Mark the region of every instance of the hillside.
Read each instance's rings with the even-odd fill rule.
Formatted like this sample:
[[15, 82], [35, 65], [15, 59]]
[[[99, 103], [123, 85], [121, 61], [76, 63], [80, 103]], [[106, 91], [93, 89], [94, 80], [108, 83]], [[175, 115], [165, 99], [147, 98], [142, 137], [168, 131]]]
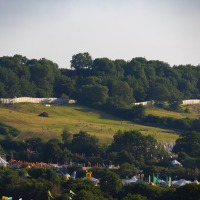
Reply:
[[[0, 121], [6, 124], [14, 127], [18, 129], [23, 133], [16, 138], [20, 140], [30, 137], [37, 136], [42, 137], [47, 140], [53, 137], [57, 137], [60, 138], [63, 129], [67, 128], [73, 133], [77, 133], [81, 130], [87, 131], [88, 133], [96, 135], [102, 143], [110, 143], [114, 134], [118, 130], [136, 130], [140, 131], [144, 134], [151, 134], [155, 136], [159, 140], [171, 141], [178, 138], [175, 131], [152, 127], [135, 124], [107, 114], [93, 109], [81, 106], [76, 105], [56, 106], [47, 107], [40, 104], [21, 103], [6, 107], [0, 107]], [[47, 118], [37, 116], [42, 112], [47, 112], [50, 116]]]
[[189, 111], [188, 113], [181, 112], [169, 111], [162, 109], [161, 109], [154, 107], [146, 107], [146, 114], [150, 114], [155, 116], [164, 117], [171, 117], [179, 119], [186, 118], [190, 118], [195, 119], [199, 118], [200, 114], [200, 106], [199, 104], [196, 104], [192, 105], [186, 105], [182, 106], [182, 109], [185, 110], [186, 108], [190, 110]]

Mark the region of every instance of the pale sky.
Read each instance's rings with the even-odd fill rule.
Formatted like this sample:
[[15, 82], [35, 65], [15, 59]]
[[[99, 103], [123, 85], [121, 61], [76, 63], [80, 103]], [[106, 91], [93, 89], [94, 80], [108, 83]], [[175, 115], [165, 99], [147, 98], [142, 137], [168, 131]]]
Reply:
[[127, 61], [135, 57], [144, 57], [148, 60], [160, 60], [168, 63], [172, 66], [182, 64], [189, 64], [196, 65], [200, 64], [200, 0], [0, 0], [0, 56], [12, 56], [16, 54], [20, 54], [30, 59], [34, 58], [38, 59], [43, 58], [49, 59], [58, 64], [60, 68], [70, 67], [70, 61], [73, 55], [78, 53], [89, 52], [93, 59], [98, 58], [107, 57], [111, 59], [123, 59]]

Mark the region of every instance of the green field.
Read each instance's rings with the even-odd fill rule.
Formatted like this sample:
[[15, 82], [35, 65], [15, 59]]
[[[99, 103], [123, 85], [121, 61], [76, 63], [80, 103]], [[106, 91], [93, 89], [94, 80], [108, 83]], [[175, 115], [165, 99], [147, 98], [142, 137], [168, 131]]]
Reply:
[[188, 113], [181, 112], [179, 113], [180, 112], [169, 111], [162, 109], [161, 109], [154, 107], [147, 107], [146, 110], [146, 114], [150, 114], [155, 116], [166, 117], [171, 117], [179, 119], [184, 118], [199, 118], [200, 114], [200, 105], [196, 104], [197, 105], [192, 105], [182, 106], [183, 111], [184, 110], [187, 108], [188, 108], [190, 112]]
[[[0, 121], [6, 124], [16, 128], [20, 130], [21, 134], [16, 138], [20, 140], [25, 139], [29, 137], [38, 136], [43, 138], [47, 140], [54, 137], [61, 138], [61, 133], [64, 128], [68, 128], [71, 133], [77, 133], [81, 130], [87, 131], [89, 133], [97, 136], [102, 143], [111, 143], [113, 136], [117, 130], [136, 130], [146, 135], [149, 134], [153, 135], [157, 140], [172, 141], [176, 140], [178, 137], [177, 132], [170, 130], [135, 124], [107, 114], [103, 112], [97, 111], [93, 109], [77, 105], [56, 106], [46, 107], [45, 105], [37, 104], [24, 103], [22, 104], [16, 104], [9, 107], [0, 107]], [[37, 116], [42, 112], [46, 112], [50, 115], [48, 118]], [[155, 110], [158, 114], [166, 116], [166, 111]], [[149, 108], [147, 112], [150, 112]], [[156, 112], [152, 110], [151, 112]]]

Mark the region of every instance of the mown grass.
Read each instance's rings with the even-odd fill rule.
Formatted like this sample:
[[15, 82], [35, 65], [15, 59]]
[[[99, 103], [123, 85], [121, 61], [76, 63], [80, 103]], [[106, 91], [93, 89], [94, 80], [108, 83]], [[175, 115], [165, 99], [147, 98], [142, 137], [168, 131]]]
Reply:
[[[21, 104], [16, 104], [10, 107], [6, 107], [4, 106], [0, 108], [0, 121], [6, 124], [14, 127], [19, 129], [22, 133], [16, 138], [20, 140], [25, 139], [29, 137], [38, 136], [43, 138], [47, 140], [53, 137], [61, 138], [61, 135], [64, 128], [70, 129], [68, 130], [73, 133], [77, 133], [81, 130], [86, 131], [89, 133], [98, 137], [101, 143], [109, 143], [112, 141], [113, 137], [117, 130], [136, 130], [146, 135], [149, 134], [153, 135], [157, 140], [172, 141], [176, 140], [178, 137], [177, 132], [170, 130], [159, 128], [134, 124], [130, 122], [96, 110], [82, 106], [77, 105], [55, 106], [47, 107], [41, 104], [19, 103]], [[48, 118], [37, 116], [42, 112], [46, 112], [50, 115]]]

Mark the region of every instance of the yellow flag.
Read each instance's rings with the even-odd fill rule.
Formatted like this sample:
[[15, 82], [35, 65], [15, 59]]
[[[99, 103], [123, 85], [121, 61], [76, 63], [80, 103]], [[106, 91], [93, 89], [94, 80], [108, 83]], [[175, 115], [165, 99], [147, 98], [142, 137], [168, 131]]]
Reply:
[[75, 195], [75, 194], [71, 189], [70, 192], [71, 194]]

